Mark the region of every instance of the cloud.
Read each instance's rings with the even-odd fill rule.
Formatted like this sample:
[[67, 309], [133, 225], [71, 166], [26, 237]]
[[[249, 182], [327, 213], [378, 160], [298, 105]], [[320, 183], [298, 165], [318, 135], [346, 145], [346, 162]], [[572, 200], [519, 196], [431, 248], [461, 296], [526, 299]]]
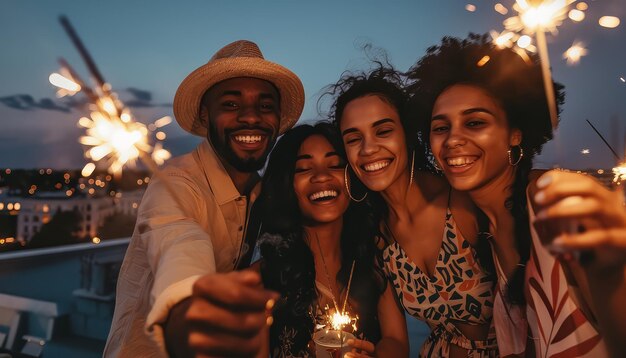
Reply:
[[139, 107], [143, 108], [148, 107], [170, 107], [173, 105], [169, 103], [158, 104], [152, 103], [152, 93], [149, 91], [136, 88], [130, 87], [125, 90], [129, 93], [135, 98], [131, 99], [124, 100], [125, 105], [129, 107], [139, 108]]
[[148, 102], [152, 100], [152, 95], [150, 91], [138, 89], [133, 87], [128, 87], [130, 88], [125, 89], [132, 94], [134, 96], [136, 100]]
[[[61, 100], [57, 100], [49, 98], [43, 98], [36, 100], [32, 95], [26, 94], [15, 94], [0, 98], [0, 103], [7, 107], [23, 111], [44, 110], [50, 110], [68, 113], [75, 109], [84, 108], [88, 101], [84, 96], [80, 96], [65, 97]], [[163, 107], [171, 107], [172, 103], [152, 103], [152, 92], [131, 87], [124, 90], [133, 97], [129, 99], [122, 99], [125, 105], [132, 108]]]
[[2, 103], [6, 106], [14, 109], [26, 111], [39, 109], [52, 110], [64, 112], [68, 113], [72, 110], [65, 106], [59, 105], [53, 100], [49, 98], [43, 98], [37, 101], [30, 95], [26, 94], [18, 94], [4, 97], [0, 97], [0, 103]]

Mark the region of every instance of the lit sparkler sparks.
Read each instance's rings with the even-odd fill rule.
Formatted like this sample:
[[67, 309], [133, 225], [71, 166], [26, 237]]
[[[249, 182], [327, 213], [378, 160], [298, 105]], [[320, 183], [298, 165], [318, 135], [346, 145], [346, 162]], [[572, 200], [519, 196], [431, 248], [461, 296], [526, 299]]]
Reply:
[[585, 13], [583, 11], [576, 9], [572, 9], [568, 14], [568, 16], [572, 21], [579, 22], [583, 21], [585, 17]]
[[[161, 143], [157, 142], [154, 147], [150, 144], [149, 133], [172, 122], [172, 118], [168, 116], [161, 118], [148, 126], [133, 120], [130, 110], [111, 92], [110, 85], [105, 83], [94, 91], [86, 85], [82, 86], [69, 75], [72, 71], [64, 67], [63, 74], [53, 73], [49, 79], [52, 84], [65, 91], [65, 95], [73, 95], [83, 90], [87, 93], [94, 111], [90, 114], [91, 118], [81, 117], [78, 122], [79, 126], [86, 129], [86, 135], [79, 138], [79, 142], [88, 147], [84, 155], [93, 161], [83, 167], [82, 173], [85, 177], [91, 175], [96, 167], [95, 163], [100, 162], [106, 163], [109, 173], [119, 173], [125, 165], [135, 166], [137, 159], [152, 160], [157, 165], [161, 165], [172, 156], [170, 152], [163, 148]], [[158, 132], [155, 136], [156, 140], [165, 140], [165, 132]], [[144, 163], [153, 168], [157, 167], [151, 163]]]
[[496, 3], [494, 6], [494, 10], [502, 15], [506, 15], [508, 13], [508, 9], [503, 5], [500, 3]]
[[327, 324], [334, 330], [341, 331], [345, 326], [351, 326], [355, 332], [357, 328], [356, 324], [358, 320], [358, 316], [351, 317], [346, 310], [346, 306], [349, 295], [351, 283], [353, 275], [355, 265], [356, 261], [353, 261], [346, 291], [346, 295], [341, 310], [338, 306], [336, 302], [333, 297], [333, 302], [335, 306], [333, 311], [327, 309], [326, 320]]
[[[114, 173], [119, 173], [125, 165], [135, 166], [138, 157], [157, 175], [157, 167], [172, 156], [158, 141], [154, 147], [150, 144], [149, 134], [157, 129], [171, 123], [171, 117], [164, 117], [151, 124], [150, 128], [143, 124], [135, 121], [129, 109], [124, 106], [100, 72], [67, 18], [61, 16], [60, 22], [75, 45], [88, 68], [95, 84], [94, 89], [84, 83], [67, 62], [63, 58], [59, 60], [62, 68], [61, 72], [52, 74], [49, 79], [52, 84], [65, 91], [62, 95], [73, 95], [82, 91], [89, 101], [91, 112], [90, 118], [81, 116], [77, 125], [86, 129], [86, 135], [79, 138], [79, 142], [87, 147], [85, 156], [93, 161], [85, 165], [81, 173], [85, 176], [91, 175], [95, 169], [98, 162], [106, 163], [108, 171]], [[165, 138], [165, 132], [158, 132], [155, 142]]]
[[508, 31], [517, 32], [522, 32], [529, 35], [535, 34], [537, 45], [537, 49], [539, 54], [545, 90], [548, 103], [552, 127], [555, 129], [558, 123], [556, 105], [554, 97], [554, 91], [550, 69], [550, 63], [545, 36], [545, 31], [554, 32], [566, 17], [568, 12], [568, 6], [576, 0], [517, 0], [513, 8], [518, 12], [518, 15], [506, 19], [503, 24]]
[[518, 12], [518, 16], [514, 16], [509, 18], [504, 21], [505, 28], [510, 31], [519, 32], [521, 31], [528, 34], [533, 34], [538, 31], [544, 31], [555, 32], [557, 28], [567, 16], [568, 10], [568, 6], [575, 0], [545, 0], [541, 1], [537, 0], [517, 0], [514, 9]]
[[62, 73], [52, 73], [49, 77], [49, 82], [58, 88], [57, 93], [57, 97], [61, 98], [67, 96], [67, 95], [71, 96], [75, 94], [81, 90], [81, 86], [73, 79], [66, 69], [62, 68], [60, 71]]
[[620, 23], [620, 19], [618, 17], [612, 16], [602, 16], [599, 20], [599, 25], [606, 28], [610, 28], [610, 29], [618, 27]]
[[509, 48], [513, 45], [516, 34], [512, 32], [508, 31], [499, 32], [495, 31], [490, 31], [490, 35], [492, 38], [495, 45], [500, 48]]
[[626, 162], [624, 162], [613, 168], [612, 169], [614, 176], [613, 182], [617, 184], [618, 185], [620, 185], [622, 181], [626, 181]]
[[567, 59], [567, 64], [573, 65], [579, 62], [581, 57], [587, 55], [587, 50], [584, 46], [584, 43], [580, 42], [576, 42], [563, 54], [563, 58]]
[[79, 121], [79, 125], [85, 128], [87, 135], [80, 138], [79, 142], [84, 145], [92, 147], [86, 151], [86, 156], [96, 162], [105, 159], [108, 165], [109, 171], [113, 173], [117, 173], [127, 164], [133, 166], [142, 152], [148, 153], [152, 151], [152, 148], [148, 142], [148, 130], [142, 123], [134, 122], [125, 123], [120, 119], [105, 112], [96, 111], [91, 113], [91, 119], [84, 117]]

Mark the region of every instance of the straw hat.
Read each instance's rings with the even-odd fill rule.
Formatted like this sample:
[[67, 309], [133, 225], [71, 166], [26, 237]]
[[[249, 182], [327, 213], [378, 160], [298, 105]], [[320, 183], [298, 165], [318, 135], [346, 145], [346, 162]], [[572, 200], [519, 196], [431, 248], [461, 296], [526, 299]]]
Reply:
[[206, 91], [217, 83], [228, 79], [240, 77], [249, 77], [262, 79], [271, 82], [279, 90], [281, 114], [279, 134], [283, 133], [295, 124], [302, 112], [304, 103], [304, 90], [301, 81], [293, 72], [278, 64], [265, 60], [258, 46], [251, 41], [239, 40], [227, 45], [221, 49], [204, 65], [196, 69], [185, 78], [179, 86], [175, 95], [173, 107], [175, 117], [180, 126], [188, 132], [203, 137], [207, 137], [207, 126], [199, 118], [201, 100]]

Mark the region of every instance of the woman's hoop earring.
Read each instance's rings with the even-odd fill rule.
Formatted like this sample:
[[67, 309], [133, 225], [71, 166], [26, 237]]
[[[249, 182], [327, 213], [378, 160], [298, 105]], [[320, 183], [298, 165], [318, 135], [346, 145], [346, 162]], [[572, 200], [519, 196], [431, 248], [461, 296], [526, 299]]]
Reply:
[[[509, 163], [511, 166], [515, 166], [519, 164], [519, 163], [522, 159], [524, 155], [523, 148], [519, 145], [515, 145], [517, 146], [512, 146], [508, 151], [508, 159]], [[515, 147], [519, 147], [519, 156], [515, 162], [513, 162], [512, 157], [512, 149]]]
[[435, 160], [437, 159], [433, 159], [433, 160], [432, 164], [434, 169], [438, 172], [441, 172], [442, 170], [437, 161]]
[[358, 199], [352, 196], [348, 182], [348, 165], [347, 164], [344, 170], [344, 181], [346, 190], [348, 195], [350, 199], [356, 202], [360, 202], [362, 201], [367, 197], [368, 193], [366, 192], [362, 198]]
[[412, 153], [412, 159], [411, 163], [410, 176], [409, 187], [413, 184], [414, 180], [414, 175], [415, 157], [415, 150], [413, 150]]

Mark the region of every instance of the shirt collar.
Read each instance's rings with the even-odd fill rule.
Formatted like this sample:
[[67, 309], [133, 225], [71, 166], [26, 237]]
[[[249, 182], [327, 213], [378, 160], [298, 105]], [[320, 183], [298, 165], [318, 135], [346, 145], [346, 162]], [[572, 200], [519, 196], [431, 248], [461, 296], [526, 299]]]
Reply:
[[[206, 138], [196, 149], [196, 159], [199, 165], [202, 169], [212, 191], [219, 205], [238, 199], [242, 196], [235, 186], [214, 149]], [[251, 192], [251, 202], [255, 199], [260, 189], [260, 183], [257, 183]]]

